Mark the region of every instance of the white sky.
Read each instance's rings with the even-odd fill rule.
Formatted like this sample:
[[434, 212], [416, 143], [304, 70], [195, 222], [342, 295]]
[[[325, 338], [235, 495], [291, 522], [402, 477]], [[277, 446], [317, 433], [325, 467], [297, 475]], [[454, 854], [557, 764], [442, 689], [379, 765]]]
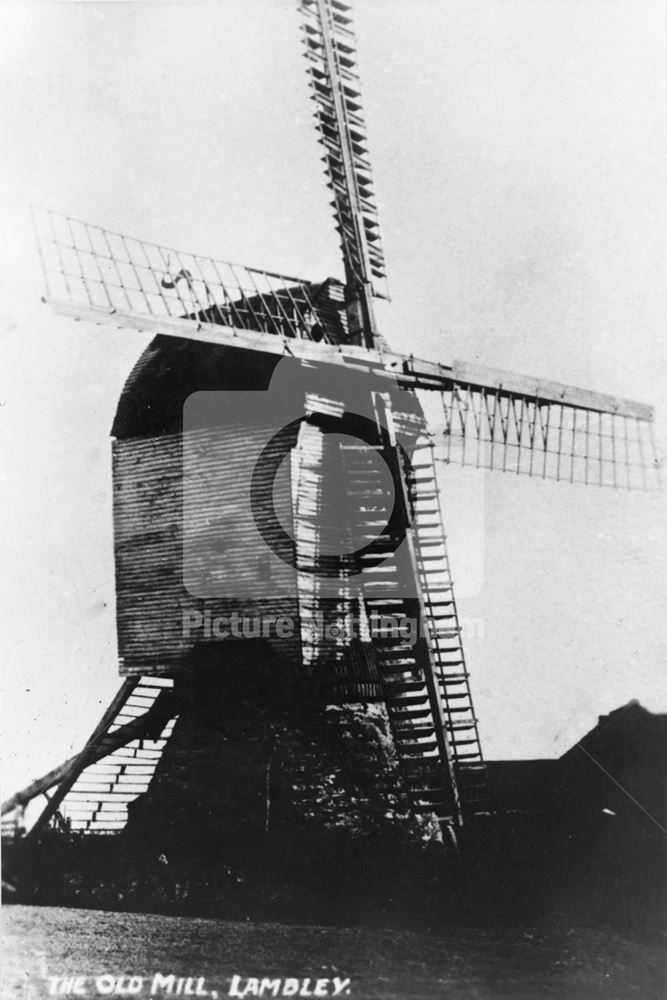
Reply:
[[[39, 302], [41, 286], [27, 207], [31, 200], [150, 240], [315, 279], [341, 272], [311, 118], [295, 5], [277, 0], [222, 1], [216, 4], [114, 3], [2, 4], [0, 47], [0, 354], [0, 422], [3, 438], [2, 596], [4, 605], [5, 792], [54, 766], [84, 741], [117, 686], [109, 430], [122, 382], [148, 337], [54, 318]], [[664, 10], [658, 0], [436, 0], [357, 0], [357, 23], [364, 95], [393, 303], [379, 311], [380, 322], [394, 346], [445, 361], [459, 357], [652, 402], [660, 408], [659, 443], [664, 455], [667, 390], [664, 326], [665, 99]], [[460, 613], [481, 622], [485, 633], [467, 646], [474, 693], [488, 757], [558, 756], [602, 714], [635, 697], [652, 710], [667, 711], [665, 592], [667, 585], [665, 499], [476, 473], [476, 514], [459, 479], [452, 482], [447, 519], [456, 578], [463, 581]]]

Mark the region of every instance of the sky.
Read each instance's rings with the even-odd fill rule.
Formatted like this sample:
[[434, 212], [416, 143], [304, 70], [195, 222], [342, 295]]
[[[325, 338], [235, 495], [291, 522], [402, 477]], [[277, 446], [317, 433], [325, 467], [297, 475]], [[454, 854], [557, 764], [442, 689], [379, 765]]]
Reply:
[[[310, 110], [295, 4], [271, 0], [184, 4], [139, 2], [2, 4], [0, 48], [0, 431], [2, 438], [1, 596], [3, 609], [3, 785], [6, 794], [75, 752], [93, 728], [117, 686], [109, 433], [119, 391], [147, 336], [58, 318], [45, 307], [28, 205], [45, 205], [148, 240], [315, 280], [342, 272]], [[380, 327], [394, 347], [446, 362], [458, 357], [655, 404], [659, 453], [665, 456], [667, 400], [665, 322], [665, 27], [661, 2], [624, 0], [358, 0], [356, 5], [361, 77], [392, 302], [377, 309]], [[484, 750], [489, 759], [560, 755], [604, 714], [635, 697], [651, 711], [667, 711], [667, 631], [663, 596], [667, 588], [666, 499], [480, 472], [444, 474], [445, 512], [460, 612], [468, 624], [467, 653]]]

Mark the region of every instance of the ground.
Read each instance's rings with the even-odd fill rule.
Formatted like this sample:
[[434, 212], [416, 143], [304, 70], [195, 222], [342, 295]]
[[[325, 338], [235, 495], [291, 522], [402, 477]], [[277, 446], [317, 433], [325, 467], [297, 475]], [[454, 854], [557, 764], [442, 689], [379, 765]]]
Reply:
[[104, 973], [146, 977], [138, 996], [150, 998], [150, 981], [155, 973], [205, 978], [204, 989], [216, 992], [221, 1000], [229, 995], [232, 975], [241, 975], [241, 990], [249, 977], [311, 978], [311, 986], [316, 979], [349, 978], [351, 1000], [437, 998], [441, 1000], [547, 1000], [664, 1000], [667, 996], [667, 934], [632, 941], [614, 932], [576, 924], [555, 914], [539, 925], [506, 922], [481, 928], [454, 924], [424, 933], [378, 928], [350, 928], [225, 921], [214, 919], [16, 905], [4, 907], [5, 964], [3, 996], [15, 1000], [48, 996], [48, 976], [86, 976], [82, 997], [99, 997], [94, 978]]

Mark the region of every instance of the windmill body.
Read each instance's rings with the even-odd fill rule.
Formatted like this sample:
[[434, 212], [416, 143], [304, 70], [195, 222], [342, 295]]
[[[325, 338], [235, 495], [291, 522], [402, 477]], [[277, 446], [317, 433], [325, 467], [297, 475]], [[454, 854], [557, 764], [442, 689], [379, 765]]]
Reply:
[[[3, 804], [4, 815], [54, 789], [29, 835], [33, 837], [63, 816], [80, 832], [119, 832], [167, 767], [170, 743], [196, 739], [193, 719], [224, 713], [242, 688], [248, 698], [277, 682], [320, 705], [384, 705], [406, 796], [414, 812], [456, 829], [488, 811], [484, 764], [463, 649], [443, 524], [436, 460], [628, 490], [650, 486], [652, 410], [642, 404], [461, 362], [430, 362], [390, 350], [377, 329], [372, 302], [384, 294], [385, 269], [360, 98], [350, 9], [346, 0], [301, 0], [299, 6], [316, 120], [342, 253], [346, 283], [306, 281], [165, 248], [52, 213], [38, 213], [36, 223], [50, 304], [62, 315], [156, 333], [125, 383], [112, 429], [117, 616], [121, 690], [80, 754]], [[427, 428], [416, 390], [435, 397], [443, 415], [436, 435]]]
[[[246, 671], [264, 656], [266, 670], [299, 679], [323, 704], [386, 703], [396, 747], [417, 809], [453, 823], [460, 814], [451, 748], [460, 745], [469, 803], [480, 802], [482, 762], [459, 635], [433, 473], [418, 498], [419, 483], [405, 478], [402, 463], [431, 452], [423, 417], [413, 390], [389, 386], [370, 373], [341, 371], [336, 378], [291, 359], [158, 336], [139, 361], [122, 394], [114, 426], [114, 513], [119, 651], [122, 673], [136, 678], [169, 672], [178, 690], [181, 680], [217, 661], [219, 672], [242, 648]], [[187, 406], [199, 393], [223, 407], [219, 413], [188, 421]], [[402, 426], [400, 451], [392, 445], [377, 406], [387, 407]], [[417, 514], [427, 524], [419, 553], [405, 536]], [[274, 447], [276, 461], [257, 461], [283, 426]], [[440, 688], [425, 683], [436, 655]], [[280, 510], [287, 529], [281, 534], [268, 523]], [[240, 414], [234, 396], [247, 393], [251, 405]], [[456, 701], [444, 718], [446, 689]], [[255, 488], [258, 509], [253, 509], [250, 490]], [[268, 390], [282, 379], [285, 391]], [[427, 608], [421, 590], [430, 584]]]

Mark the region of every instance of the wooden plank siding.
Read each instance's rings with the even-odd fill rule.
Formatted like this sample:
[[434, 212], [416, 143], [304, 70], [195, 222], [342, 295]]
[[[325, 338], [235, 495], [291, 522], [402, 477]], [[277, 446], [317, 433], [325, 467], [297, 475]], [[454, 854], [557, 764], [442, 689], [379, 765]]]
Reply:
[[[113, 491], [117, 605], [117, 624], [121, 675], [176, 669], [188, 661], [198, 642], [225, 642], [214, 636], [207, 638], [201, 628], [187, 638], [183, 628], [184, 614], [208, 611], [212, 618], [234, 614], [290, 616], [294, 623], [293, 636], [280, 639], [273, 634], [264, 638], [279, 656], [300, 661], [301, 653], [298, 607], [290, 567], [269, 553], [254, 524], [243, 486], [255, 461], [256, 450], [271, 436], [268, 427], [231, 427], [223, 433], [204, 430], [190, 432], [196, 440], [188, 442], [189, 477], [185, 488], [183, 435], [179, 433], [113, 440]], [[212, 597], [193, 594], [184, 584], [184, 530], [190, 543], [202, 532], [201, 559], [203, 570], [209, 569]], [[292, 511], [288, 475], [278, 480], [273, 491], [284, 520]], [[243, 584], [242, 597], [234, 598], [234, 586]], [[272, 484], [263, 484], [263, 497], [267, 499]], [[190, 493], [184, 509], [184, 488]]]

